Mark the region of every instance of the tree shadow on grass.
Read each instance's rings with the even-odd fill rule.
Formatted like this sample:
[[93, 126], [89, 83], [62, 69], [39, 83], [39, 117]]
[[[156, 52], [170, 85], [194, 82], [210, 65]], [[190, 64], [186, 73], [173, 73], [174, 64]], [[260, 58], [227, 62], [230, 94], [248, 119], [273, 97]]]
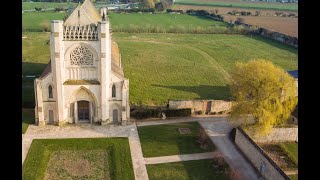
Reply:
[[152, 86], [163, 88], [173, 89], [188, 92], [195, 93], [199, 95], [199, 98], [196, 99], [206, 99], [225, 100], [229, 100], [231, 99], [231, 95], [230, 90], [228, 85], [224, 86], [214, 86], [208, 85], [190, 86], [168, 86], [152, 84]]

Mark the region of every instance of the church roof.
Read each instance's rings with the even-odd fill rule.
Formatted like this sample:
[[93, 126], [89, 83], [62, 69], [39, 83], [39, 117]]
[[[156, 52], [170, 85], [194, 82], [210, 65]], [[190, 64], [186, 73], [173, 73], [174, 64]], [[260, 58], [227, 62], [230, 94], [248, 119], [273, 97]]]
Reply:
[[73, 11], [70, 15], [66, 20], [64, 24], [64, 25], [71, 26], [79, 25], [84, 26], [82, 25], [96, 24], [102, 20], [102, 18], [100, 14], [92, 3], [91, 0], [85, 0], [82, 5], [78, 5]]
[[114, 41], [111, 45], [111, 60], [112, 58], [111, 68], [112, 72], [116, 73], [114, 74], [121, 78], [125, 78], [124, 77], [123, 69], [121, 67], [121, 63], [120, 54], [118, 46]]
[[43, 78], [44, 77], [50, 73], [51, 73], [51, 60], [50, 60], [46, 67], [40, 76], [40, 78]]

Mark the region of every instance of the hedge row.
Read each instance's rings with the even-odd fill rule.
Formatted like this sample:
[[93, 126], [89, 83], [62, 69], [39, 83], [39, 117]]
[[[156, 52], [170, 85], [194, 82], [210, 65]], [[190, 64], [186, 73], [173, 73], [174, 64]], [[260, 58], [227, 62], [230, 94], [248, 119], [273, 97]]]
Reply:
[[160, 118], [162, 117], [162, 113], [165, 113], [166, 117], [187, 117], [191, 116], [191, 110], [190, 108], [187, 108], [183, 109], [148, 109], [138, 110], [132, 113], [131, 116], [137, 119], [155, 118]]

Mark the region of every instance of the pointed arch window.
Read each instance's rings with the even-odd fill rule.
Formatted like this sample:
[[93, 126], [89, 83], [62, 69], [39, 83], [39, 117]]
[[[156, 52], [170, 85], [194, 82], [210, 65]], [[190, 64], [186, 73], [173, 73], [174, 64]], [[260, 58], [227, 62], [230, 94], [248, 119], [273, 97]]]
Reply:
[[116, 97], [116, 87], [113, 83], [112, 90], [112, 97]]
[[48, 87], [48, 96], [49, 98], [53, 98], [52, 86], [50, 84]]

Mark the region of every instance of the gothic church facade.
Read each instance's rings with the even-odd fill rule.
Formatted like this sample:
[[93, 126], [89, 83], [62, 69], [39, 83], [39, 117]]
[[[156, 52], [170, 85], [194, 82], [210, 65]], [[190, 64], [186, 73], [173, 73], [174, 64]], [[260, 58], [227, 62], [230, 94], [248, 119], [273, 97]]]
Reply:
[[34, 84], [36, 105], [35, 110], [36, 124], [41, 125], [51, 124], [56, 125], [61, 125], [67, 123], [85, 123], [118, 124], [125, 124], [130, 118], [129, 95], [129, 81], [124, 76], [121, 62], [121, 58], [117, 44], [112, 41], [110, 30], [110, 25], [107, 19], [107, 8], [102, 8], [99, 12], [89, 0], [85, 0], [82, 5], [78, 5], [65, 21], [58, 20], [51, 21], [50, 49], [51, 55], [51, 59], [40, 77], [35, 80]]

